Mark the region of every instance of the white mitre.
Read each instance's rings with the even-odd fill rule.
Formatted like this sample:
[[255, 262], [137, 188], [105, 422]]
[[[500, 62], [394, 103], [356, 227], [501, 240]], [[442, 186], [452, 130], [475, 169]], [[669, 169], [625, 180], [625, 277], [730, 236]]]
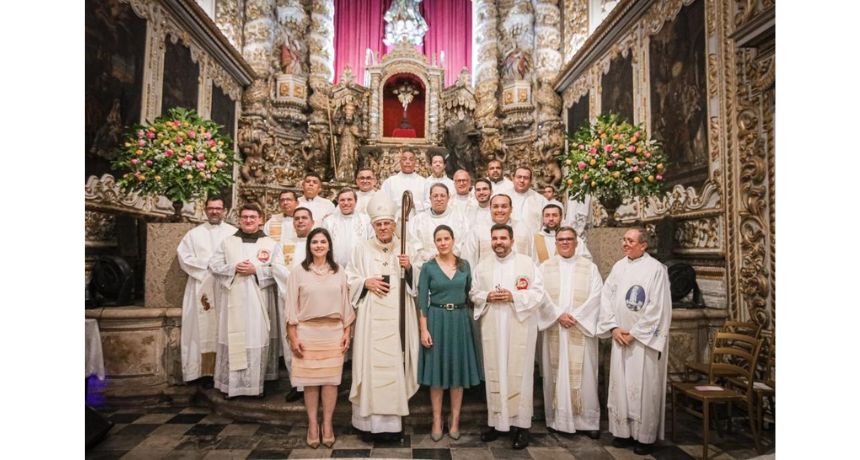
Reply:
[[395, 216], [396, 210], [394, 205], [388, 197], [388, 196], [382, 193], [376, 193], [368, 203], [366, 210], [370, 218], [372, 223], [384, 219], [395, 220]]

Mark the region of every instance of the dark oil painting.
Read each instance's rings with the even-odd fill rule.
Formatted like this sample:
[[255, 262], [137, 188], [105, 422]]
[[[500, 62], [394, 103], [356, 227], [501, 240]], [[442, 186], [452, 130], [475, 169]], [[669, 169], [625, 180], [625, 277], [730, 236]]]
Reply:
[[615, 113], [618, 114], [620, 119], [632, 123], [634, 122], [633, 97], [633, 82], [632, 53], [628, 53], [626, 57], [620, 55], [615, 57], [611, 60], [609, 70], [606, 74], [602, 76], [601, 85], [601, 114]]

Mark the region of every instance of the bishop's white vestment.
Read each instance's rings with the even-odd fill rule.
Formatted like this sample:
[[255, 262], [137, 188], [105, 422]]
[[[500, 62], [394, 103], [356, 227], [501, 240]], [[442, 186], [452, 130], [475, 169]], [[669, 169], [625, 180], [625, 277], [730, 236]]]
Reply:
[[[512, 252], [502, 259], [495, 256], [485, 258], [472, 273], [472, 288], [469, 295], [474, 305], [474, 317], [480, 324], [488, 417], [488, 425], [500, 431], [509, 431], [511, 426], [527, 429], [531, 426], [533, 411], [533, 378], [536, 341], [539, 328], [549, 327], [561, 314], [544, 302], [543, 282], [540, 272], [529, 256]], [[513, 295], [513, 302], [487, 302], [488, 294], [499, 287], [509, 290]]]
[[[405, 355], [401, 351], [399, 327], [400, 310], [399, 306], [400, 268], [397, 257], [400, 253], [400, 241], [396, 236], [388, 243], [383, 243], [374, 237], [356, 246], [346, 270], [350, 293], [350, 300], [357, 310], [353, 353], [352, 380], [349, 398], [352, 404], [352, 424], [357, 429], [371, 433], [398, 432], [402, 430], [401, 418], [409, 414], [408, 401], [418, 390], [417, 370], [419, 346], [418, 318], [414, 302], [417, 278], [413, 278], [412, 286], [407, 285], [405, 312]], [[391, 290], [383, 298], [366, 290], [364, 284], [368, 277], [390, 275]]]
[[566, 258], [557, 255], [547, 260], [540, 266], [548, 301], [562, 312], [571, 314], [577, 322], [572, 328], [564, 328], [557, 322], [543, 331], [542, 354], [544, 406], [547, 426], [556, 430], [569, 433], [599, 430], [600, 408], [598, 397], [598, 345], [597, 328], [602, 284], [602, 279], [596, 265], [592, 261], [581, 256]]
[[219, 289], [208, 267], [213, 254], [220, 245], [223, 239], [235, 233], [237, 229], [229, 224], [223, 222], [217, 225], [205, 223], [190, 230], [182, 239], [177, 249], [179, 267], [188, 275], [182, 303], [181, 357], [183, 380], [187, 382], [206, 376], [212, 376], [214, 372], [219, 306], [217, 301]]
[[661, 263], [646, 253], [638, 259], [623, 258], [614, 265], [602, 289], [600, 318], [597, 332], [603, 337], [611, 337], [611, 328], [618, 327], [628, 329], [634, 340], [626, 347], [619, 345], [613, 340], [612, 346], [607, 405], [610, 431], [615, 437], [629, 437], [647, 444], [663, 438], [664, 428], [669, 332], [672, 313], [672, 305], [667, 268]]
[[[259, 232], [255, 238], [244, 239], [238, 234], [225, 238], [211, 260], [210, 268], [224, 289], [219, 299], [220, 305], [218, 339], [214, 386], [231, 397], [240, 395], [253, 396], [262, 393], [270, 350], [270, 317], [276, 309], [274, 292], [271, 288], [275, 281], [272, 275], [271, 262], [277, 242]], [[245, 260], [249, 261], [257, 268], [254, 275], [237, 275], [235, 266]]]
[[333, 257], [336, 263], [345, 268], [348, 264], [354, 247], [363, 241], [373, 237], [374, 233], [370, 221], [369, 216], [365, 213], [354, 212], [348, 215], [344, 215], [338, 207], [335, 212], [328, 216], [323, 222], [322, 227], [328, 231], [332, 239], [333, 251]]

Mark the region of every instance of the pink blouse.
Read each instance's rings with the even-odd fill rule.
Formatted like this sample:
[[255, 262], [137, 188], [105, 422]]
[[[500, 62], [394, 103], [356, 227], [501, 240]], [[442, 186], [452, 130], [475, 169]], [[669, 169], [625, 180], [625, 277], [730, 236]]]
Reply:
[[305, 270], [299, 265], [292, 270], [287, 280], [285, 304], [285, 317], [288, 324], [296, 325], [301, 322], [319, 318], [341, 319], [345, 327], [351, 324], [355, 318], [355, 313], [350, 303], [346, 276], [344, 268], [340, 268], [337, 273], [329, 273], [325, 275], [319, 275], [310, 270]]

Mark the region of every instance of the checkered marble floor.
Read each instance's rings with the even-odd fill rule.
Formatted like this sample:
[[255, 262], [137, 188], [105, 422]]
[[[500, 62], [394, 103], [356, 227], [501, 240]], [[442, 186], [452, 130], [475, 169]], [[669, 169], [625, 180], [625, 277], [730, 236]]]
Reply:
[[[335, 420], [336, 443], [332, 449], [311, 449], [305, 444], [306, 424], [286, 425], [272, 425], [234, 421], [201, 407], [152, 407], [148, 408], [100, 408], [99, 412], [116, 424], [105, 439], [85, 454], [87, 459], [143, 459], [164, 458], [168, 459], [323, 458], [369, 458], [480, 459], [533, 459], [538, 460], [655, 458], [660, 459], [689, 459], [701, 457], [700, 422], [688, 416], [679, 419], [676, 443], [661, 441], [649, 457], [636, 456], [631, 449], [619, 449], [611, 446], [612, 436], [604, 430], [601, 439], [593, 440], [584, 435], [564, 435], [548, 432], [543, 422], [535, 422], [531, 430], [531, 444], [526, 450], [512, 450], [509, 438], [503, 437], [490, 443], [484, 443], [479, 440], [480, 426], [461, 426], [462, 437], [455, 442], [446, 436], [439, 442], [431, 441], [428, 422], [407, 419], [402, 443], [364, 443], [352, 429], [348, 420]], [[737, 422], [732, 434], [713, 432], [709, 457], [718, 460], [743, 459], [757, 457], [751, 438]], [[769, 458], [773, 456], [773, 431], [764, 432]]]

